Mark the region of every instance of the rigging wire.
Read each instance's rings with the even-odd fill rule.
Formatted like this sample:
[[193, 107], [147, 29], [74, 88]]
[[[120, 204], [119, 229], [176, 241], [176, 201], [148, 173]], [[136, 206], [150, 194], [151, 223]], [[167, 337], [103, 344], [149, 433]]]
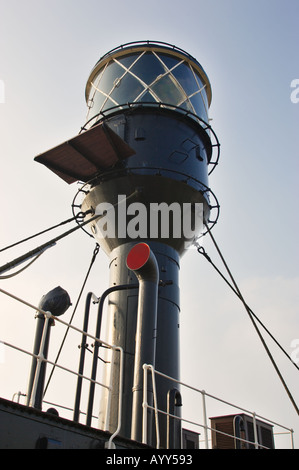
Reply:
[[[299, 366], [295, 363], [286, 351], [271, 333], [269, 330], [257, 316], [247, 304], [247, 307], [249, 310], [252, 316], [255, 318], [268, 334], [271, 338], [286, 356], [295, 367], [299, 370]], [[237, 291], [223, 274], [216, 265], [215, 265], [202, 246], [197, 245], [197, 249], [198, 253], [202, 254], [210, 263], [213, 267], [227, 284], [236, 295], [240, 298], [240, 297]]]
[[[47, 242], [31, 251], [12, 261], [3, 266], [0, 267], [0, 274], [12, 268], [31, 257], [35, 256], [45, 249], [56, 244], [56, 242], [60, 240], [86, 225], [90, 223], [100, 217], [102, 215], [96, 214], [89, 219], [69, 230], [59, 235], [53, 239]], [[90, 213], [88, 210], [85, 214]]]
[[[73, 320], [76, 311], [83, 292], [84, 288], [89, 276], [90, 272], [100, 248], [100, 246], [97, 242], [93, 254], [92, 259], [85, 278], [74, 309], [69, 324], [71, 324]], [[54, 364], [44, 391], [44, 397], [46, 393], [57, 363], [60, 355], [67, 336], [69, 330], [69, 326], [68, 326]], [[85, 225], [103, 216], [103, 214], [99, 213], [92, 217], [88, 220], [67, 232], [58, 238], [62, 238], [62, 237], [66, 236], [79, 228], [81, 228]], [[135, 191], [121, 201], [113, 205], [114, 208], [125, 201], [127, 201], [132, 198], [139, 193], [139, 189], [136, 189]], [[94, 212], [90, 210], [82, 214], [81, 217], [85, 216], [87, 213]], [[77, 216], [81, 214], [80, 212]], [[1, 273], [1, 267], [0, 270]]]
[[54, 229], [71, 222], [77, 219], [82, 219], [86, 214], [87, 216], [88, 211], [85, 213], [81, 212], [79, 213], [75, 216], [71, 218], [65, 220], [57, 224], [37, 233], [19, 241], [12, 244], [4, 248], [0, 249], [0, 253], [1, 253], [9, 249], [19, 245], [36, 237], [46, 233]]
[[[48, 242], [47, 242], [31, 251], [0, 267], [0, 274], [10, 269], [32, 257], [38, 254], [45, 249], [51, 246], [56, 244], [56, 242], [69, 235], [79, 229], [99, 218], [103, 217], [104, 213], [97, 213], [92, 209], [85, 212], [81, 212], [72, 218], [67, 220], [74, 220], [78, 218], [84, 218], [88, 214], [93, 214], [93, 216], [80, 224], [79, 223], [73, 228], [61, 234]], [[141, 191], [138, 187], [133, 193], [123, 199], [112, 206], [112, 209], [123, 203], [124, 201], [128, 201]], [[64, 222], [67, 223], [67, 221]]]
[[214, 238], [208, 226], [205, 224], [206, 228], [217, 251], [227, 271], [237, 293], [246, 310], [253, 325], [267, 353], [269, 358], [281, 381], [289, 398], [293, 405], [298, 415], [299, 415], [299, 410], [297, 405], [281, 374], [275, 361], [261, 333], [258, 328], [253, 316], [243, 297], [233, 276]]
[[9, 279], [19, 274], [31, 266], [44, 252], [44, 250], [37, 254], [34, 259], [30, 261], [27, 265], [20, 269], [16, 272], [9, 275], [1, 276], [0, 275], [0, 280], [4, 280]]
[[88, 270], [84, 280], [79, 294], [76, 303], [70, 320], [64, 336], [56, 357], [55, 361], [50, 374], [45, 388], [43, 396], [44, 398], [48, 388], [61, 353], [68, 334], [71, 325], [78, 306], [87, 281], [91, 271], [93, 265], [99, 252], [100, 246], [97, 242], [96, 244]]

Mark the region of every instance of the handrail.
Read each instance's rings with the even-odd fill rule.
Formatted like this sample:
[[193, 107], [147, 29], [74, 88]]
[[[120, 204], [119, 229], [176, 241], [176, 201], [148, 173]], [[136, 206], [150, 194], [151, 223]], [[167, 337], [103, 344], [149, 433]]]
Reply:
[[[293, 438], [294, 430], [262, 416], [256, 413], [217, 397], [185, 383], [156, 370], [152, 365], [148, 364], [143, 365], [145, 384], [147, 379], [145, 377], [149, 371], [152, 375], [153, 384], [155, 382], [154, 378], [155, 374], [170, 380], [193, 391], [200, 393], [202, 397], [203, 413], [203, 418], [204, 422], [203, 424], [170, 414], [157, 408], [157, 401], [154, 395], [154, 401], [153, 406], [149, 405], [147, 401], [146, 390], [144, 390], [143, 409], [144, 410], [143, 415], [144, 420], [146, 421], [147, 417], [146, 409], [153, 409], [156, 417], [156, 425], [157, 447], [159, 449], [160, 435], [157, 423], [158, 423], [158, 414], [166, 415], [172, 418], [200, 427], [204, 429], [204, 438], [206, 449], [209, 449], [208, 430], [231, 437], [241, 442], [249, 443], [254, 445], [256, 449], [261, 448], [267, 448], [258, 442], [257, 425], [257, 418], [271, 424], [286, 430], [291, 437], [291, 448], [294, 449], [294, 440]], [[250, 441], [231, 435], [208, 426], [207, 421], [207, 411], [205, 398], [208, 397], [247, 413], [252, 416], [254, 432], [254, 441]], [[144, 438], [143, 443], [147, 443], [147, 437], [145, 433], [143, 437]], [[146, 423], [143, 423], [143, 428], [146, 429]], [[154, 394], [156, 393], [155, 387], [154, 389]]]
[[[116, 430], [111, 436], [108, 442], [108, 449], [112, 449], [114, 448], [113, 443], [114, 438], [118, 435], [121, 429], [122, 421], [121, 422], [122, 406], [122, 400], [123, 380], [123, 374], [124, 356], [124, 352], [122, 348], [118, 347], [113, 350], [119, 349], [120, 353], [120, 371], [119, 386], [119, 390], [118, 411], [118, 425]], [[110, 393], [111, 391], [111, 386], [110, 388]]]
[[[119, 434], [121, 427], [122, 394], [124, 371], [123, 372], [124, 364], [124, 353], [123, 348], [108, 343], [87, 332], [80, 329], [64, 321], [59, 317], [54, 316], [50, 312], [46, 312], [43, 310], [20, 298], [15, 295], [0, 288], [0, 292], [21, 303], [45, 316], [46, 320], [48, 321], [52, 319], [61, 324], [70, 328], [79, 333], [88, 337], [95, 342], [105, 346], [113, 351], [113, 352], [118, 351], [120, 355], [120, 369], [119, 392], [119, 404], [117, 428], [108, 441], [108, 448], [113, 449], [113, 439]], [[98, 385], [108, 390], [110, 396], [111, 396], [112, 390], [111, 384], [107, 385], [73, 370], [45, 358], [42, 353], [36, 354], [5, 341], [0, 341], [0, 343], [8, 347], [35, 358], [40, 365], [43, 362], [47, 363], [53, 366], [55, 365], [57, 368], [70, 373], [81, 379], [84, 379], [95, 385]], [[33, 386], [33, 394], [35, 389], [38, 378], [38, 374], [36, 373]], [[106, 421], [110, 418], [107, 415]], [[41, 347], [39, 351], [43, 351]], [[17, 394], [21, 395], [21, 391]], [[45, 325], [44, 330], [45, 332]]]
[[[138, 109], [138, 110], [150, 107], [160, 109], [167, 109], [177, 111], [183, 115], [188, 118], [190, 117], [195, 122], [205, 131], [208, 130], [212, 135], [210, 136], [211, 140], [211, 158], [208, 163], [213, 167], [209, 172], [209, 176], [219, 164], [220, 154], [220, 144], [217, 136], [211, 125], [201, 118], [195, 114], [188, 110], [179, 106], [174, 105], [170, 103], [158, 102], [140, 102], [129, 102], [117, 105], [106, 109], [101, 111], [90, 118], [88, 120], [81, 128], [79, 134], [88, 129], [87, 126], [93, 127], [95, 124], [99, 124], [107, 115], [111, 115], [117, 114], [126, 110]], [[214, 161], [212, 161], [213, 148], [217, 148], [217, 155]], [[90, 125], [94, 120], [98, 120], [94, 124]]]
[[101, 62], [103, 59], [118, 51], [123, 50], [124, 48], [140, 46], [146, 46], [144, 45], [155, 47], [155, 46], [164, 47], [181, 53], [185, 55], [189, 58], [198, 63], [198, 61], [187, 52], [181, 48], [178, 47], [172, 44], [165, 42], [158, 41], [152, 40], [146, 40], [142, 41], [139, 41], [129, 42], [116, 47], [106, 53], [99, 59], [97, 63]]
[[[156, 386], [154, 368], [152, 365], [143, 364], [143, 372], [144, 370], [143, 379], [143, 401], [142, 405], [143, 409], [142, 437], [142, 443], [146, 444], [148, 443], [147, 436], [147, 408], [153, 409], [155, 414], [156, 436], [156, 446], [159, 450], [160, 444], [159, 421], [158, 415], [157, 400]], [[147, 402], [147, 370], [151, 370], [152, 374], [153, 397], [154, 407], [151, 407]]]
[[[143, 399], [142, 403], [143, 411], [142, 434], [142, 442], [147, 445], [148, 441], [147, 430], [147, 410], [151, 408], [154, 412], [156, 431], [156, 447], [160, 448], [159, 415], [166, 415], [173, 419], [177, 419], [201, 428], [204, 430], [204, 439], [206, 448], [209, 448], [208, 430], [214, 432], [232, 437], [238, 441], [252, 444], [257, 448], [264, 448], [258, 441], [257, 430], [257, 419], [263, 420], [272, 425], [277, 426], [285, 430], [291, 437], [291, 448], [294, 449], [293, 430], [274, 421], [257, 414], [244, 408], [212, 395], [204, 391], [173, 378], [157, 370], [150, 364], [144, 364], [143, 367], [144, 374], [143, 379]], [[202, 396], [203, 416], [203, 424], [193, 421], [171, 414], [159, 409], [157, 404], [156, 375], [163, 377], [201, 395]], [[208, 426], [207, 417], [206, 397], [216, 400], [224, 404], [235, 408], [252, 416], [255, 435], [254, 442], [230, 435]], [[0, 288], [0, 292], [10, 297], [44, 315], [48, 321], [52, 318], [56, 322], [71, 328], [78, 333], [83, 334], [95, 341], [111, 349], [113, 354], [117, 352], [120, 354], [120, 374], [119, 387], [118, 418], [116, 430], [111, 435], [107, 445], [108, 449], [113, 449], [114, 445], [113, 441], [120, 432], [121, 428], [122, 402], [122, 395], [124, 372], [124, 352], [122, 348], [108, 343], [64, 321], [59, 317], [57, 317]], [[0, 344], [14, 349], [40, 361], [40, 363], [45, 362], [58, 368], [102, 387], [108, 390], [108, 400], [111, 398], [112, 388], [112, 384], [107, 385], [70, 369], [70, 368], [55, 363], [39, 354], [35, 354], [25, 349], [5, 341], [0, 340]], [[152, 377], [153, 401], [153, 407], [148, 403], [147, 396], [147, 378], [149, 372]], [[110, 407], [108, 401], [106, 417], [106, 429], [109, 419]], [[23, 393], [19, 392], [16, 394], [20, 397]]]

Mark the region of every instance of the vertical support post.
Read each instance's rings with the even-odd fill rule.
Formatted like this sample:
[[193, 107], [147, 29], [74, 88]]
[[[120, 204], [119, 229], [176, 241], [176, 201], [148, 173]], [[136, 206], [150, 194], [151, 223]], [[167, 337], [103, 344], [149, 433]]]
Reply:
[[155, 369], [151, 365], [150, 368], [152, 377], [153, 397], [154, 411], [155, 415], [155, 419], [156, 439], [156, 448], [160, 450], [160, 435], [159, 416], [157, 394], [156, 382], [155, 373]]
[[291, 447], [292, 449], [296, 448], [294, 446], [294, 430], [292, 429], [290, 430], [291, 438]]
[[148, 444], [148, 413], [147, 411], [149, 406], [147, 398], [148, 386], [148, 378], [147, 374], [151, 371], [152, 384], [153, 390], [153, 402], [155, 418], [156, 440], [156, 448], [159, 449], [160, 447], [160, 438], [158, 409], [157, 408], [157, 396], [155, 374], [155, 370], [152, 365], [147, 364], [143, 364], [144, 377], [143, 390], [143, 422], [142, 420], [143, 428], [142, 443]]
[[255, 449], [259, 449], [258, 435], [256, 419], [256, 413], [254, 412], [252, 413], [253, 419], [253, 423], [254, 435], [255, 445]]
[[[109, 387], [109, 391], [108, 395], [106, 411], [105, 422], [105, 431], [109, 431], [110, 427], [110, 416], [111, 402], [112, 394], [113, 374], [114, 370], [111, 370], [110, 380]], [[112, 349], [111, 360], [111, 364], [113, 364], [114, 363], [115, 349]]]
[[50, 334], [50, 328], [54, 323], [51, 314], [44, 315], [39, 313], [37, 316], [37, 324], [35, 341], [33, 354], [36, 356], [33, 357], [29, 382], [27, 394], [27, 406], [31, 406], [38, 409], [42, 409], [42, 402], [44, 385], [46, 369], [46, 365], [45, 361], [47, 358]]
[[207, 416], [206, 408], [205, 391], [202, 391], [202, 397], [203, 411], [204, 429], [205, 443], [206, 449], [209, 449], [208, 436]]
[[54, 319], [51, 317], [58, 317], [64, 314], [71, 304], [70, 298], [67, 292], [59, 286], [58, 286], [42, 297], [38, 307], [37, 322], [34, 346], [33, 356], [27, 392], [27, 399], [26, 404], [41, 410], [43, 397], [45, 393], [44, 389], [44, 385], [46, 369], [46, 361], [48, 353], [50, 334], [50, 328], [54, 323]]
[[148, 424], [147, 421], [147, 411], [148, 405], [147, 398], [148, 378], [148, 369], [147, 364], [143, 364], [143, 400], [142, 407], [143, 411], [142, 426], [142, 443], [146, 444], [148, 443], [147, 438], [148, 440], [147, 431]]
[[124, 352], [122, 348], [121, 347], [117, 347], [113, 350], [114, 352], [116, 348], [119, 352], [120, 357], [119, 360], [120, 363], [119, 378], [118, 403], [118, 423], [117, 428], [113, 434], [111, 436], [108, 442], [108, 449], [114, 449], [115, 447], [113, 440], [120, 432], [122, 424], [122, 415], [123, 393], [123, 387], [124, 365]]

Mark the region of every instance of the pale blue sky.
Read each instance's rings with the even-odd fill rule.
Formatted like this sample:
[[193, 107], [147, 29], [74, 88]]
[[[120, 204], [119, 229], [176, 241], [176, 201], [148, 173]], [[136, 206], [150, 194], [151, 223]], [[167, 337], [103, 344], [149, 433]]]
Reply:
[[[291, 102], [291, 81], [299, 77], [298, 34], [299, 0], [184, 0], [120, 1], [108, 2], [92, 0], [0, 0], [0, 79], [5, 83], [5, 103], [0, 105], [0, 174], [2, 205], [1, 247], [71, 216], [70, 205], [76, 190], [33, 161], [34, 156], [76, 135], [85, 121], [86, 109], [84, 94], [87, 77], [97, 60], [110, 49], [127, 42], [149, 39], [168, 42], [186, 50], [200, 62], [210, 79], [213, 95], [210, 112], [211, 122], [222, 146], [219, 166], [210, 177], [210, 186], [217, 196], [221, 207], [220, 217], [213, 233], [249, 304], [291, 355], [291, 340], [299, 337], [298, 303], [298, 191], [299, 105]], [[182, 338], [182, 377], [192, 382], [196, 374], [196, 386], [242, 404], [290, 427], [298, 425], [298, 419], [258, 341], [245, 312], [216, 274], [194, 250], [183, 257], [181, 270]], [[42, 294], [60, 283], [75, 298], [87, 268], [94, 244], [91, 239], [81, 233], [46, 254], [25, 273], [0, 285], [37, 303]], [[100, 262], [91, 280], [91, 289], [99, 293], [107, 287], [108, 259], [101, 253]], [[298, 371], [278, 354], [277, 359], [298, 403]], [[37, 244], [33, 244], [1, 255], [2, 264]], [[13, 336], [13, 324], [8, 317], [2, 319], [5, 334]], [[204, 239], [204, 246], [217, 264], [221, 266], [210, 242]], [[5, 311], [16, 312], [10, 301], [1, 298]], [[34, 321], [29, 313], [28, 338], [34, 335]], [[15, 381], [15, 389], [26, 388], [26, 377]], [[191, 356], [192, 367], [186, 364]]]

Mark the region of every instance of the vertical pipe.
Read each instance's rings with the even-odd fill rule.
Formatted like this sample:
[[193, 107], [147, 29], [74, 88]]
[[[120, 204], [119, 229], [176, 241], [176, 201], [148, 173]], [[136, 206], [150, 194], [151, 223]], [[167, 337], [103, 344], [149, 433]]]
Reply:
[[91, 299], [93, 295], [92, 292], [88, 292], [86, 299], [83, 326], [83, 330], [81, 344], [80, 356], [78, 372], [77, 384], [74, 410], [73, 419], [75, 422], [79, 422], [80, 408], [81, 395], [82, 387], [82, 377], [84, 369], [85, 356], [86, 348], [86, 335], [83, 333], [87, 333], [88, 329], [89, 315], [90, 309]]
[[33, 357], [32, 362], [30, 375], [27, 394], [27, 405], [40, 410], [42, 409], [42, 403], [46, 369], [46, 364], [45, 360], [47, 360], [50, 335], [50, 328], [54, 323], [52, 318], [48, 316], [46, 317], [42, 314], [38, 314], [37, 317], [36, 333], [33, 354], [38, 357]]
[[[94, 400], [95, 383], [97, 370], [98, 358], [98, 351], [100, 346], [99, 341], [95, 341], [94, 348], [92, 366], [91, 379], [89, 393], [88, 405], [86, 421], [86, 425], [91, 426], [93, 404]], [[134, 289], [138, 288], [138, 284], [133, 284], [129, 285], [123, 285], [113, 286], [107, 289], [102, 295], [99, 302], [97, 320], [96, 330], [95, 337], [99, 340], [100, 338], [102, 319], [104, 302], [107, 296], [111, 293], [115, 291], [130, 289]]]
[[[180, 360], [179, 356], [180, 346], [180, 331], [179, 327], [180, 319], [179, 278], [179, 261], [178, 254], [168, 246], [161, 243], [150, 242], [149, 244], [155, 255], [160, 269], [160, 281], [168, 281], [164, 288], [159, 288], [158, 299], [157, 326], [156, 351], [155, 362], [155, 370], [175, 379], [175, 381], [156, 374], [157, 397], [157, 408], [164, 412], [159, 414], [159, 429], [161, 448], [167, 448], [167, 414], [167, 397], [168, 391], [174, 388], [179, 388], [176, 381], [180, 381]], [[156, 442], [156, 431], [153, 427], [153, 442]], [[177, 409], [178, 413], [181, 410]]]
[[[137, 242], [123, 243], [111, 252], [110, 259], [110, 290], [107, 318], [109, 329], [109, 338], [105, 338], [109, 344], [122, 347], [124, 351], [124, 365], [125, 375], [123, 387], [122, 426], [120, 436], [131, 439], [131, 430], [134, 372], [138, 300], [138, 290], [139, 284], [135, 284], [137, 280], [134, 272], [126, 264], [128, 255]], [[155, 338], [155, 369], [177, 380], [180, 378], [179, 365], [179, 259], [177, 252], [163, 243], [150, 241], [148, 245], [154, 254], [160, 269], [159, 276], [157, 323], [157, 338]], [[115, 359], [106, 368], [105, 384], [112, 386], [109, 431], [113, 433], [117, 426], [118, 418], [119, 362], [117, 353]], [[157, 407], [166, 413], [167, 409], [167, 396], [168, 390], [177, 387], [177, 383], [169, 379], [157, 375], [156, 379], [157, 393]], [[106, 429], [106, 411], [109, 392], [105, 390], [101, 395], [101, 399], [98, 428]], [[159, 413], [159, 431], [162, 447], [166, 449], [166, 414]], [[153, 436], [149, 437], [149, 442], [156, 442], [157, 437], [153, 419]], [[148, 376], [148, 385], [152, 385], [152, 378]], [[124, 291], [120, 286], [127, 286]], [[148, 304], [152, 305], [152, 298]], [[146, 362], [152, 364], [152, 360]]]
[[[157, 312], [159, 273], [157, 261], [153, 253], [147, 244], [143, 243], [139, 243], [132, 248], [127, 257], [127, 267], [133, 271], [139, 281], [139, 289], [137, 319], [134, 369], [133, 386], [132, 419], [131, 439], [142, 442], [142, 422], [143, 412], [142, 408], [143, 396], [143, 364], [150, 364], [154, 366], [155, 362], [156, 344]], [[152, 424], [152, 417], [148, 421], [150, 427]], [[152, 415], [152, 410], [148, 410], [151, 417]], [[152, 396], [152, 390], [149, 391]]]
[[244, 444], [243, 443], [241, 439], [241, 434], [242, 430], [244, 433], [244, 422], [241, 416], [240, 415], [236, 415], [233, 420], [233, 425], [235, 440], [235, 449], [241, 449]]
[[182, 406], [182, 401], [180, 391], [174, 388], [169, 390], [167, 394], [167, 449], [181, 449], [181, 421], [178, 415], [178, 418], [174, 418], [173, 416], [177, 416], [177, 409]]

